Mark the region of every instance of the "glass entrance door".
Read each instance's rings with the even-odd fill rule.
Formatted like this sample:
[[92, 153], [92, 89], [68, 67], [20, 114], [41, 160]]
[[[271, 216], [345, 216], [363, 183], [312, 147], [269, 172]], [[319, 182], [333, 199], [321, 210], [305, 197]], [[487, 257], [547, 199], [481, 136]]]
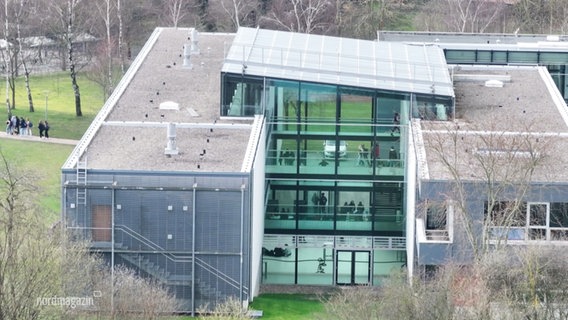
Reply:
[[336, 253], [336, 285], [366, 285], [370, 284], [370, 251], [344, 251], [338, 250]]

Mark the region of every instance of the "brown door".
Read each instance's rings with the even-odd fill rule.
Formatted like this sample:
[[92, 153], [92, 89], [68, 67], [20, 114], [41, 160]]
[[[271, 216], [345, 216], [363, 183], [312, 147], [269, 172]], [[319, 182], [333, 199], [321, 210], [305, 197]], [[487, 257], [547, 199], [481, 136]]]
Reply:
[[92, 241], [111, 241], [111, 206], [103, 205], [96, 205], [92, 207]]

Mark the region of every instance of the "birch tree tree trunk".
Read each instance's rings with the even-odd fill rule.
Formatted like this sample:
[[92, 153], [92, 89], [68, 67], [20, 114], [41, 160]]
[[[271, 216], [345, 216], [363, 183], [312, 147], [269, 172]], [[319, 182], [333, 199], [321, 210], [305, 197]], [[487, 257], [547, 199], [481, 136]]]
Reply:
[[15, 16], [16, 20], [16, 29], [20, 56], [23, 69], [24, 69], [24, 75], [26, 91], [29, 108], [29, 112], [34, 112], [33, 98], [30, 86], [30, 71], [27, 64], [27, 58], [24, 52], [22, 45], [22, 38], [21, 27], [22, 19], [28, 4], [26, 0], [20, 0], [18, 12]]
[[170, 22], [172, 27], [177, 28], [180, 21], [183, 17], [185, 15], [184, 10], [186, 5], [187, 0], [167, 0], [163, 2], [164, 7], [164, 11], [169, 24]]
[[77, 6], [82, 0], [68, 0], [67, 3], [66, 30], [65, 38], [68, 52], [69, 69], [72, 86], [74, 92], [75, 102], [75, 112], [77, 117], [82, 116], [81, 104], [81, 100], [80, 89], [77, 80], [76, 64], [74, 58], [73, 38], [74, 34], [74, 26], [75, 11]]
[[117, 7], [118, 29], [118, 44], [117, 48], [118, 52], [118, 58], [120, 62], [121, 73], [124, 74], [125, 72], [125, 66], [123, 50], [123, 23], [121, 7], [121, 0], [117, 0]]
[[273, 2], [269, 13], [260, 19], [261, 25], [287, 31], [311, 34], [312, 33], [324, 34], [333, 29], [336, 15], [335, 11], [336, 6], [329, 1], [325, 0], [278, 0]]
[[8, 6], [9, 0], [4, 0], [4, 16], [5, 20], [4, 33], [4, 38], [6, 46], [6, 50], [2, 52], [2, 57], [5, 64], [5, 68], [4, 72], [6, 73], [6, 105], [9, 117], [11, 114], [12, 107], [9, 93], [10, 83], [10, 79], [9, 75], [10, 73], [11, 63], [9, 43], [9, 13]]

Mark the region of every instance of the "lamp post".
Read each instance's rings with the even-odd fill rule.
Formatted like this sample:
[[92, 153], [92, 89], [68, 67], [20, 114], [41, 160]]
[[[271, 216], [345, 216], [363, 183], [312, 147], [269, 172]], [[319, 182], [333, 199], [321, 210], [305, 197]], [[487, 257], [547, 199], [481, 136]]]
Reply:
[[48, 93], [49, 93], [48, 91], [44, 91], [45, 97], [45, 118], [46, 122], [48, 118]]

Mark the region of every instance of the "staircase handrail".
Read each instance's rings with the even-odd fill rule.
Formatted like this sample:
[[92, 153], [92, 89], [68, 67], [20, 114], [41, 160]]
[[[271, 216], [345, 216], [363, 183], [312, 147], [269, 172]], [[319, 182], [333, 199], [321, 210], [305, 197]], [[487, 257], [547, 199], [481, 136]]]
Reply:
[[162, 255], [168, 259], [173, 262], [187, 262], [191, 261], [191, 256], [186, 256], [180, 257], [167, 251], [167, 250], [150, 240], [128, 227], [123, 225], [116, 225], [115, 228], [116, 229], [124, 231], [126, 234], [134, 238]]
[[[174, 254], [168, 252], [163, 248], [157, 244], [152, 241], [141, 235], [137, 232], [126, 226], [122, 225], [115, 225], [115, 229], [123, 230], [127, 234], [135, 238], [143, 243], [149, 247], [155, 250], [165, 257], [171, 261], [176, 262], [190, 262], [192, 259], [189, 257], [180, 258]], [[221, 280], [236, 289], [239, 289], [239, 283], [226, 274], [201, 259], [196, 257], [195, 259], [195, 263], [211, 274], [217, 276]], [[244, 290], [245, 288], [249, 292], [247, 287], [243, 286]]]
[[[199, 258], [196, 257], [195, 260], [196, 264], [203, 268], [206, 271], [213, 275], [218, 276], [218, 278], [226, 283], [236, 289], [239, 289], [239, 285], [238, 281], [235, 280], [218, 269], [212, 266], [203, 260]], [[248, 287], [244, 286], [242, 287], [247, 290], [248, 293]]]

